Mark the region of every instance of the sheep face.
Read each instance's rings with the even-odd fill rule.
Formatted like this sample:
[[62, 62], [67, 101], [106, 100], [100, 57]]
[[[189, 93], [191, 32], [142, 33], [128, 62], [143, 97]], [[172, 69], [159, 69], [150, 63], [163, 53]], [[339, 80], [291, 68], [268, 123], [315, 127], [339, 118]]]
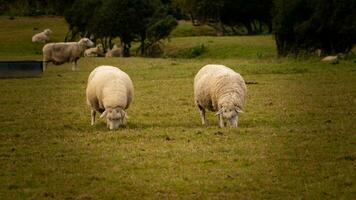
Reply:
[[48, 35], [52, 34], [52, 31], [49, 29], [45, 29], [44, 32], [47, 36]]
[[226, 104], [228, 105], [223, 105], [220, 110], [216, 113], [216, 115], [220, 115], [225, 125], [228, 121], [230, 125], [230, 126], [237, 127], [238, 115], [241, 112], [243, 112], [240, 108], [234, 105], [232, 105]]
[[102, 45], [103, 44], [98, 44], [97, 47], [99, 53], [104, 53], [104, 49]]
[[124, 120], [126, 117], [126, 113], [123, 109], [119, 108], [108, 108], [102, 113], [101, 118], [106, 116], [107, 126], [110, 130], [113, 130], [118, 129], [121, 124], [123, 124]]
[[87, 47], [87, 48], [95, 46], [94, 45], [94, 44], [90, 39], [86, 38], [82, 38], [78, 43], [83, 46]]

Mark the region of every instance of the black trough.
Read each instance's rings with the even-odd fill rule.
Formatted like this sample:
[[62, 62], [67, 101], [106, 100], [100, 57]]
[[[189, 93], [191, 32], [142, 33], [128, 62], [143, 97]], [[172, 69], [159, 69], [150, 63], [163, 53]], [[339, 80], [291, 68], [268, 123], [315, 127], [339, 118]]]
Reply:
[[42, 75], [43, 71], [42, 65], [42, 61], [0, 61], [0, 76], [1, 78], [22, 77], [37, 77]]

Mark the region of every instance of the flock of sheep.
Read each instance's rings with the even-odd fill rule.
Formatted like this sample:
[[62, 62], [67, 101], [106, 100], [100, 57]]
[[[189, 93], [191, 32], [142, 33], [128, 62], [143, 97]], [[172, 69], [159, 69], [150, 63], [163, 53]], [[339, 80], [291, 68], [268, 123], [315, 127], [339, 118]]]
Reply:
[[100, 56], [111, 57], [122, 57], [122, 49], [116, 45], [111, 49], [107, 49], [106, 55], [102, 45], [98, 44], [95, 48], [93, 42], [87, 38], [83, 38], [77, 42], [69, 42], [51, 43], [45, 44], [50, 40], [50, 36], [53, 32], [49, 29], [45, 29], [44, 31], [36, 34], [32, 38], [32, 42], [39, 43], [44, 43], [43, 52], [43, 70], [46, 70], [47, 64], [51, 62], [56, 65], [59, 65], [68, 62], [73, 63], [72, 69], [74, 72], [77, 68], [77, 62], [79, 58], [83, 55], [86, 57]]
[[[215, 112], [218, 119], [219, 127], [226, 127], [228, 124], [233, 127], [238, 127], [238, 115], [242, 112], [246, 99], [247, 88], [245, 82], [240, 74], [225, 66], [221, 65], [211, 64], [201, 68], [194, 78], [194, 94], [195, 102], [200, 112], [202, 125], [206, 125], [205, 108]], [[128, 75], [117, 67], [111, 66], [99, 66], [92, 71], [89, 76], [86, 91], [87, 103], [91, 109], [91, 125], [95, 125], [95, 120], [96, 112], [102, 113], [100, 118], [106, 117], [107, 127], [111, 130], [116, 129], [122, 124], [127, 117], [126, 111], [129, 107], [134, 98], [134, 89], [132, 81]]]
[[[238, 116], [243, 110], [246, 99], [247, 88], [245, 82], [240, 74], [225, 66], [221, 65], [211, 64], [203, 67], [199, 70], [194, 79], [194, 94], [195, 102], [200, 111], [201, 119], [203, 125], [207, 124], [205, 113], [206, 109], [216, 112], [219, 126], [224, 128], [228, 124], [233, 127], [238, 127]], [[91, 110], [91, 125], [95, 125], [95, 120], [96, 112], [102, 113], [100, 118], [106, 117], [107, 127], [111, 130], [116, 129], [123, 124], [127, 116], [126, 112], [134, 98], [134, 89], [132, 81], [128, 74], [116, 67], [112, 66], [98, 66], [89, 75], [87, 84], [86, 93], [87, 103]], [[58, 65], [67, 62], [72, 62], [73, 66], [72, 70], [76, 70], [76, 64], [81, 55], [91, 56], [100, 51], [103, 55], [102, 46], [91, 48], [95, 44], [87, 38], [83, 38], [78, 42], [72, 42], [50, 43], [44, 45], [43, 50], [43, 67], [45, 71], [48, 61]], [[45, 43], [49, 41], [49, 35], [53, 32], [48, 29], [32, 37], [32, 41]], [[114, 56], [115, 50], [120, 48], [114, 47], [107, 56]]]

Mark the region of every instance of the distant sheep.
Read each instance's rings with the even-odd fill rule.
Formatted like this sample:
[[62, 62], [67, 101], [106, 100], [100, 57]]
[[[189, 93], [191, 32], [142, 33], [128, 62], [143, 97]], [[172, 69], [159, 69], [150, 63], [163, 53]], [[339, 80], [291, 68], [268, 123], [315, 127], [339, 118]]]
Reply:
[[125, 109], [128, 109], [130, 104], [133, 100], [134, 95], [134, 91], [133, 84], [129, 76], [118, 68], [111, 66], [99, 66], [92, 71], [89, 76], [86, 91], [87, 103], [91, 109], [91, 125], [95, 125], [95, 118], [96, 112], [102, 113], [100, 117], [101, 118], [106, 116], [107, 126], [110, 130], [117, 129], [120, 125], [124, 123], [124, 119], [127, 117]]
[[45, 29], [43, 32], [36, 34], [32, 37], [32, 42], [42, 43], [46, 43], [50, 40], [50, 36], [52, 33], [53, 32], [49, 29]]
[[329, 62], [333, 61], [336, 61], [338, 58], [337, 54], [336, 56], [327, 56], [320, 60], [323, 61], [331, 61]]
[[69, 62], [73, 63], [72, 70], [75, 71], [77, 67], [77, 61], [82, 55], [86, 48], [93, 46], [94, 44], [92, 41], [87, 38], [83, 38], [78, 42], [68, 42], [54, 43], [50, 43], [46, 44], [43, 48], [43, 71], [45, 71], [48, 62], [52, 62], [53, 64], [58, 65], [68, 62]]
[[102, 45], [103, 44], [99, 44], [95, 47], [91, 48], [85, 50], [84, 55], [86, 57], [104, 56], [104, 49]]
[[122, 57], [123, 53], [122, 55], [122, 48], [117, 46], [118, 45], [114, 45], [112, 49], [107, 51], [107, 52], [105, 56], [106, 57]]
[[194, 81], [194, 90], [195, 102], [199, 109], [201, 117], [202, 123], [204, 125], [206, 124], [205, 109], [208, 109], [215, 112], [218, 117], [219, 125], [221, 127], [225, 127], [228, 121], [232, 127], [238, 127], [238, 114], [242, 112], [245, 103], [247, 90], [244, 79], [242, 78], [240, 74], [225, 66], [221, 65], [207, 65], [202, 68], [199, 71], [196, 75]]
[[327, 56], [320, 60], [323, 61], [330, 62], [339, 60], [340, 59], [344, 58], [344, 55], [341, 53], [336, 54], [338, 55], [332, 56]]

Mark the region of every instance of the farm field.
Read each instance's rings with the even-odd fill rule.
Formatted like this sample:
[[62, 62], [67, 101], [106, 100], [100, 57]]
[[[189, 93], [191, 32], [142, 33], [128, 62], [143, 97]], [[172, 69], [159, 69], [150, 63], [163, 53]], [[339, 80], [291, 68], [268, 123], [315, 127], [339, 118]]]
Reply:
[[[0, 173], [0, 199], [356, 199], [356, 65], [354, 60], [341, 60], [338, 64], [324, 63], [315, 58], [305, 60], [289, 58], [277, 59], [272, 36], [230, 37], [215, 37], [209, 36], [181, 37], [177, 34], [166, 42], [167, 55], [181, 55], [177, 52], [203, 44], [206, 50], [195, 59], [172, 58], [158, 59], [133, 57], [129, 58], [83, 58], [78, 61], [80, 71], [72, 72], [70, 64], [55, 66], [50, 64], [48, 69], [40, 78], [0, 79]], [[203, 66], [210, 63], [220, 63], [232, 68], [240, 73], [248, 84], [248, 96], [246, 108], [239, 120], [239, 128], [218, 128], [214, 113], [208, 112], [208, 127], [201, 127], [199, 113], [193, 101], [193, 79], [196, 72]], [[86, 84], [89, 72], [99, 65], [111, 65], [119, 67], [131, 76], [135, 89], [135, 100], [127, 111], [129, 116], [126, 124], [117, 131], [108, 131], [103, 119], [94, 126], [90, 126], [90, 109], [86, 106], [85, 93]], [[0, 60], [41, 59], [41, 45], [32, 44], [30, 39], [34, 32], [33, 28], [44, 29], [46, 24], [52, 24], [53, 41], [62, 41], [66, 32], [66, 26], [62, 18], [18, 18], [9, 21], [6, 17], [0, 17], [0, 40], [4, 42], [0, 47]]]

